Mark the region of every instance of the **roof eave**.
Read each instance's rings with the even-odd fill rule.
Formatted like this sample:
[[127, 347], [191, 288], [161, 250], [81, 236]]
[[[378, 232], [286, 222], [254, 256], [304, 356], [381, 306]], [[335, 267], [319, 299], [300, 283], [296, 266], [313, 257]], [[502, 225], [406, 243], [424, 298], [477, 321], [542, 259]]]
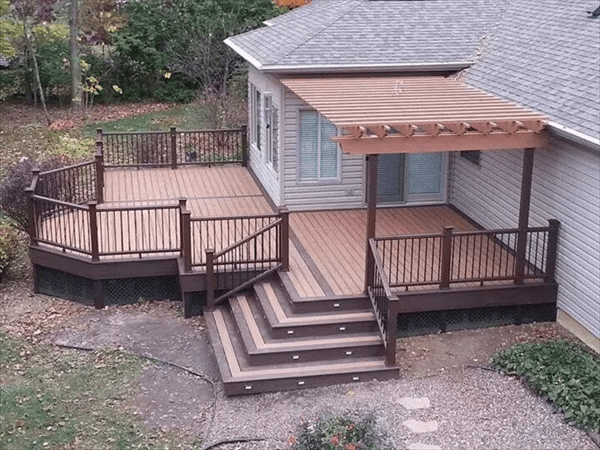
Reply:
[[295, 74], [324, 73], [338, 73], [342, 71], [346, 73], [352, 73], [367, 72], [372, 73], [376, 72], [380, 73], [389, 72], [453, 72], [462, 70], [472, 65], [473, 61], [465, 61], [461, 62], [439, 63], [401, 63], [375, 64], [338, 64], [316, 65], [261, 65], [260, 70], [266, 73]]
[[596, 151], [600, 153], [600, 140], [587, 135], [574, 129], [558, 123], [551, 120], [548, 124], [549, 129], [552, 134], [556, 135], [574, 143], [581, 145]]
[[265, 73], [292, 74], [327, 73], [334, 73], [342, 71], [349, 73], [354, 72], [413, 72], [417, 71], [422, 72], [450, 72], [459, 71], [467, 68], [472, 65], [475, 61], [463, 61], [444, 63], [397, 63], [379, 64], [375, 65], [371, 64], [347, 64], [305, 65], [263, 64], [248, 52], [231, 40], [231, 38], [227, 38], [224, 43], [255, 67]]

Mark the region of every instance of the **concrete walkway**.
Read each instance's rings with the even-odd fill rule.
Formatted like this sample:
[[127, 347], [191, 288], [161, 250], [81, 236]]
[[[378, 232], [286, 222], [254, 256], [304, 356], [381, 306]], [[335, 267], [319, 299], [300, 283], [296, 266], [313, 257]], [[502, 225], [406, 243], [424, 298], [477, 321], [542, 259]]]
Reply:
[[[379, 426], [388, 431], [398, 449], [423, 450], [458, 449], [599, 450], [593, 441], [583, 432], [564, 423], [561, 414], [554, 413], [552, 407], [528, 391], [519, 380], [478, 368], [452, 368], [440, 371], [435, 375], [419, 378], [406, 377], [393, 381], [364, 383], [298, 391], [228, 398], [218, 389], [216, 407], [212, 404], [213, 388], [209, 383], [176, 368], [160, 366], [149, 369], [142, 377], [136, 404], [150, 426], [166, 429], [177, 428], [202, 436], [208, 443], [237, 438], [261, 438], [260, 442], [220, 445], [219, 449], [289, 450], [291, 438], [297, 435], [300, 424], [324, 414], [372, 414], [376, 416]], [[218, 370], [201, 320], [186, 321], [175, 314], [159, 314], [133, 309], [112, 308], [104, 311], [90, 311], [76, 319], [77, 323], [56, 333], [54, 341], [59, 344], [92, 347], [107, 345], [166, 360], [218, 379]]]

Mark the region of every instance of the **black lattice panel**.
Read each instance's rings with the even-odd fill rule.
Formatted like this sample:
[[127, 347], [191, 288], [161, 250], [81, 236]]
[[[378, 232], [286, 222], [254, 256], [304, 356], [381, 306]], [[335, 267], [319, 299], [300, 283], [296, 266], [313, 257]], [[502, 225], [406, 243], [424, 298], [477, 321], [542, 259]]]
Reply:
[[40, 293], [48, 295], [76, 301], [89, 305], [93, 305], [93, 285], [92, 280], [45, 267], [38, 266], [36, 272], [37, 281]]
[[105, 304], [128, 304], [135, 303], [141, 300], [176, 300], [180, 298], [177, 276], [163, 276], [159, 277], [129, 278], [104, 280], [104, 288]]
[[440, 331], [445, 322], [446, 331], [455, 331], [469, 329], [501, 326], [514, 324], [518, 315], [521, 315], [521, 323], [546, 322], [556, 320], [556, 306], [552, 304], [538, 304], [540, 305], [510, 306], [471, 309], [463, 310], [452, 310], [444, 312], [431, 312], [402, 314], [398, 315], [398, 337], [405, 337], [435, 333]]

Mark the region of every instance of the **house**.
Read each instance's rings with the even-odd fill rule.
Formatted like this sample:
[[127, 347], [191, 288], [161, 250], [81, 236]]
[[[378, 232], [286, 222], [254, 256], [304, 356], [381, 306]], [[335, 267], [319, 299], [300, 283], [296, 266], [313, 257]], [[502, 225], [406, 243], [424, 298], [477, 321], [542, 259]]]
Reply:
[[600, 182], [598, 21], [584, 2], [488, 1], [318, 0], [268, 21], [262, 28], [227, 39], [226, 43], [249, 62], [249, 126], [236, 130], [98, 133], [96, 160], [55, 171], [35, 174], [29, 191], [31, 248], [37, 291], [90, 301], [97, 307], [125, 298], [182, 297], [186, 315], [201, 305], [227, 394], [243, 394], [395, 377], [397, 332], [456, 329], [466, 322], [508, 323], [549, 319], [557, 318], [597, 350], [600, 334]]
[[[600, 243], [599, 174], [600, 79], [599, 20], [589, 12], [595, 9], [597, 1], [551, 2], [427, 1], [330, 0], [318, 1], [268, 21], [265, 27], [226, 40], [227, 44], [249, 62], [250, 134], [250, 166], [275, 205], [285, 205], [291, 210], [355, 208], [365, 207], [368, 178], [364, 154], [345, 151], [339, 123], [360, 123], [368, 98], [381, 94], [372, 86], [387, 79], [389, 94], [404, 89], [414, 77], [455, 78], [474, 88], [547, 115], [547, 142], [534, 153], [530, 225], [543, 225], [548, 218], [557, 218], [561, 223], [556, 276], [558, 283], [558, 320], [598, 350], [600, 346]], [[475, 151], [424, 153], [392, 153], [379, 155], [377, 194], [378, 205], [450, 204], [484, 228], [515, 227], [518, 217], [522, 151], [509, 150]], [[366, 85], [352, 84], [358, 78]], [[345, 104], [348, 111], [335, 110]]]

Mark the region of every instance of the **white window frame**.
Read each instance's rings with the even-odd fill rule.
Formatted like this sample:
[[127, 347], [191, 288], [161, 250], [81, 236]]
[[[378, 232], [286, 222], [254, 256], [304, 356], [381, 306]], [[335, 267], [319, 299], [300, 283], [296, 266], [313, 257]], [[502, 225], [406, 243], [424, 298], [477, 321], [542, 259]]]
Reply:
[[262, 130], [261, 118], [262, 110], [261, 112], [262, 95], [259, 89], [252, 83], [250, 83], [250, 121], [251, 123], [250, 142], [261, 152], [261, 128]]
[[[298, 150], [297, 155], [297, 182], [309, 184], [320, 183], [325, 184], [333, 182], [338, 182], [341, 180], [342, 160], [342, 154], [340, 144], [336, 143], [337, 158], [336, 167], [337, 174], [333, 177], [321, 177], [321, 122], [324, 117], [321, 113], [313, 109], [299, 109], [297, 116], [297, 146]], [[316, 112], [318, 117], [317, 126], [317, 155], [316, 159], [317, 167], [317, 178], [303, 179], [300, 172], [301, 162], [301, 154], [300, 150], [301, 146], [301, 114], [305, 111], [309, 111]], [[340, 129], [336, 126], [336, 134], [340, 136]]]

